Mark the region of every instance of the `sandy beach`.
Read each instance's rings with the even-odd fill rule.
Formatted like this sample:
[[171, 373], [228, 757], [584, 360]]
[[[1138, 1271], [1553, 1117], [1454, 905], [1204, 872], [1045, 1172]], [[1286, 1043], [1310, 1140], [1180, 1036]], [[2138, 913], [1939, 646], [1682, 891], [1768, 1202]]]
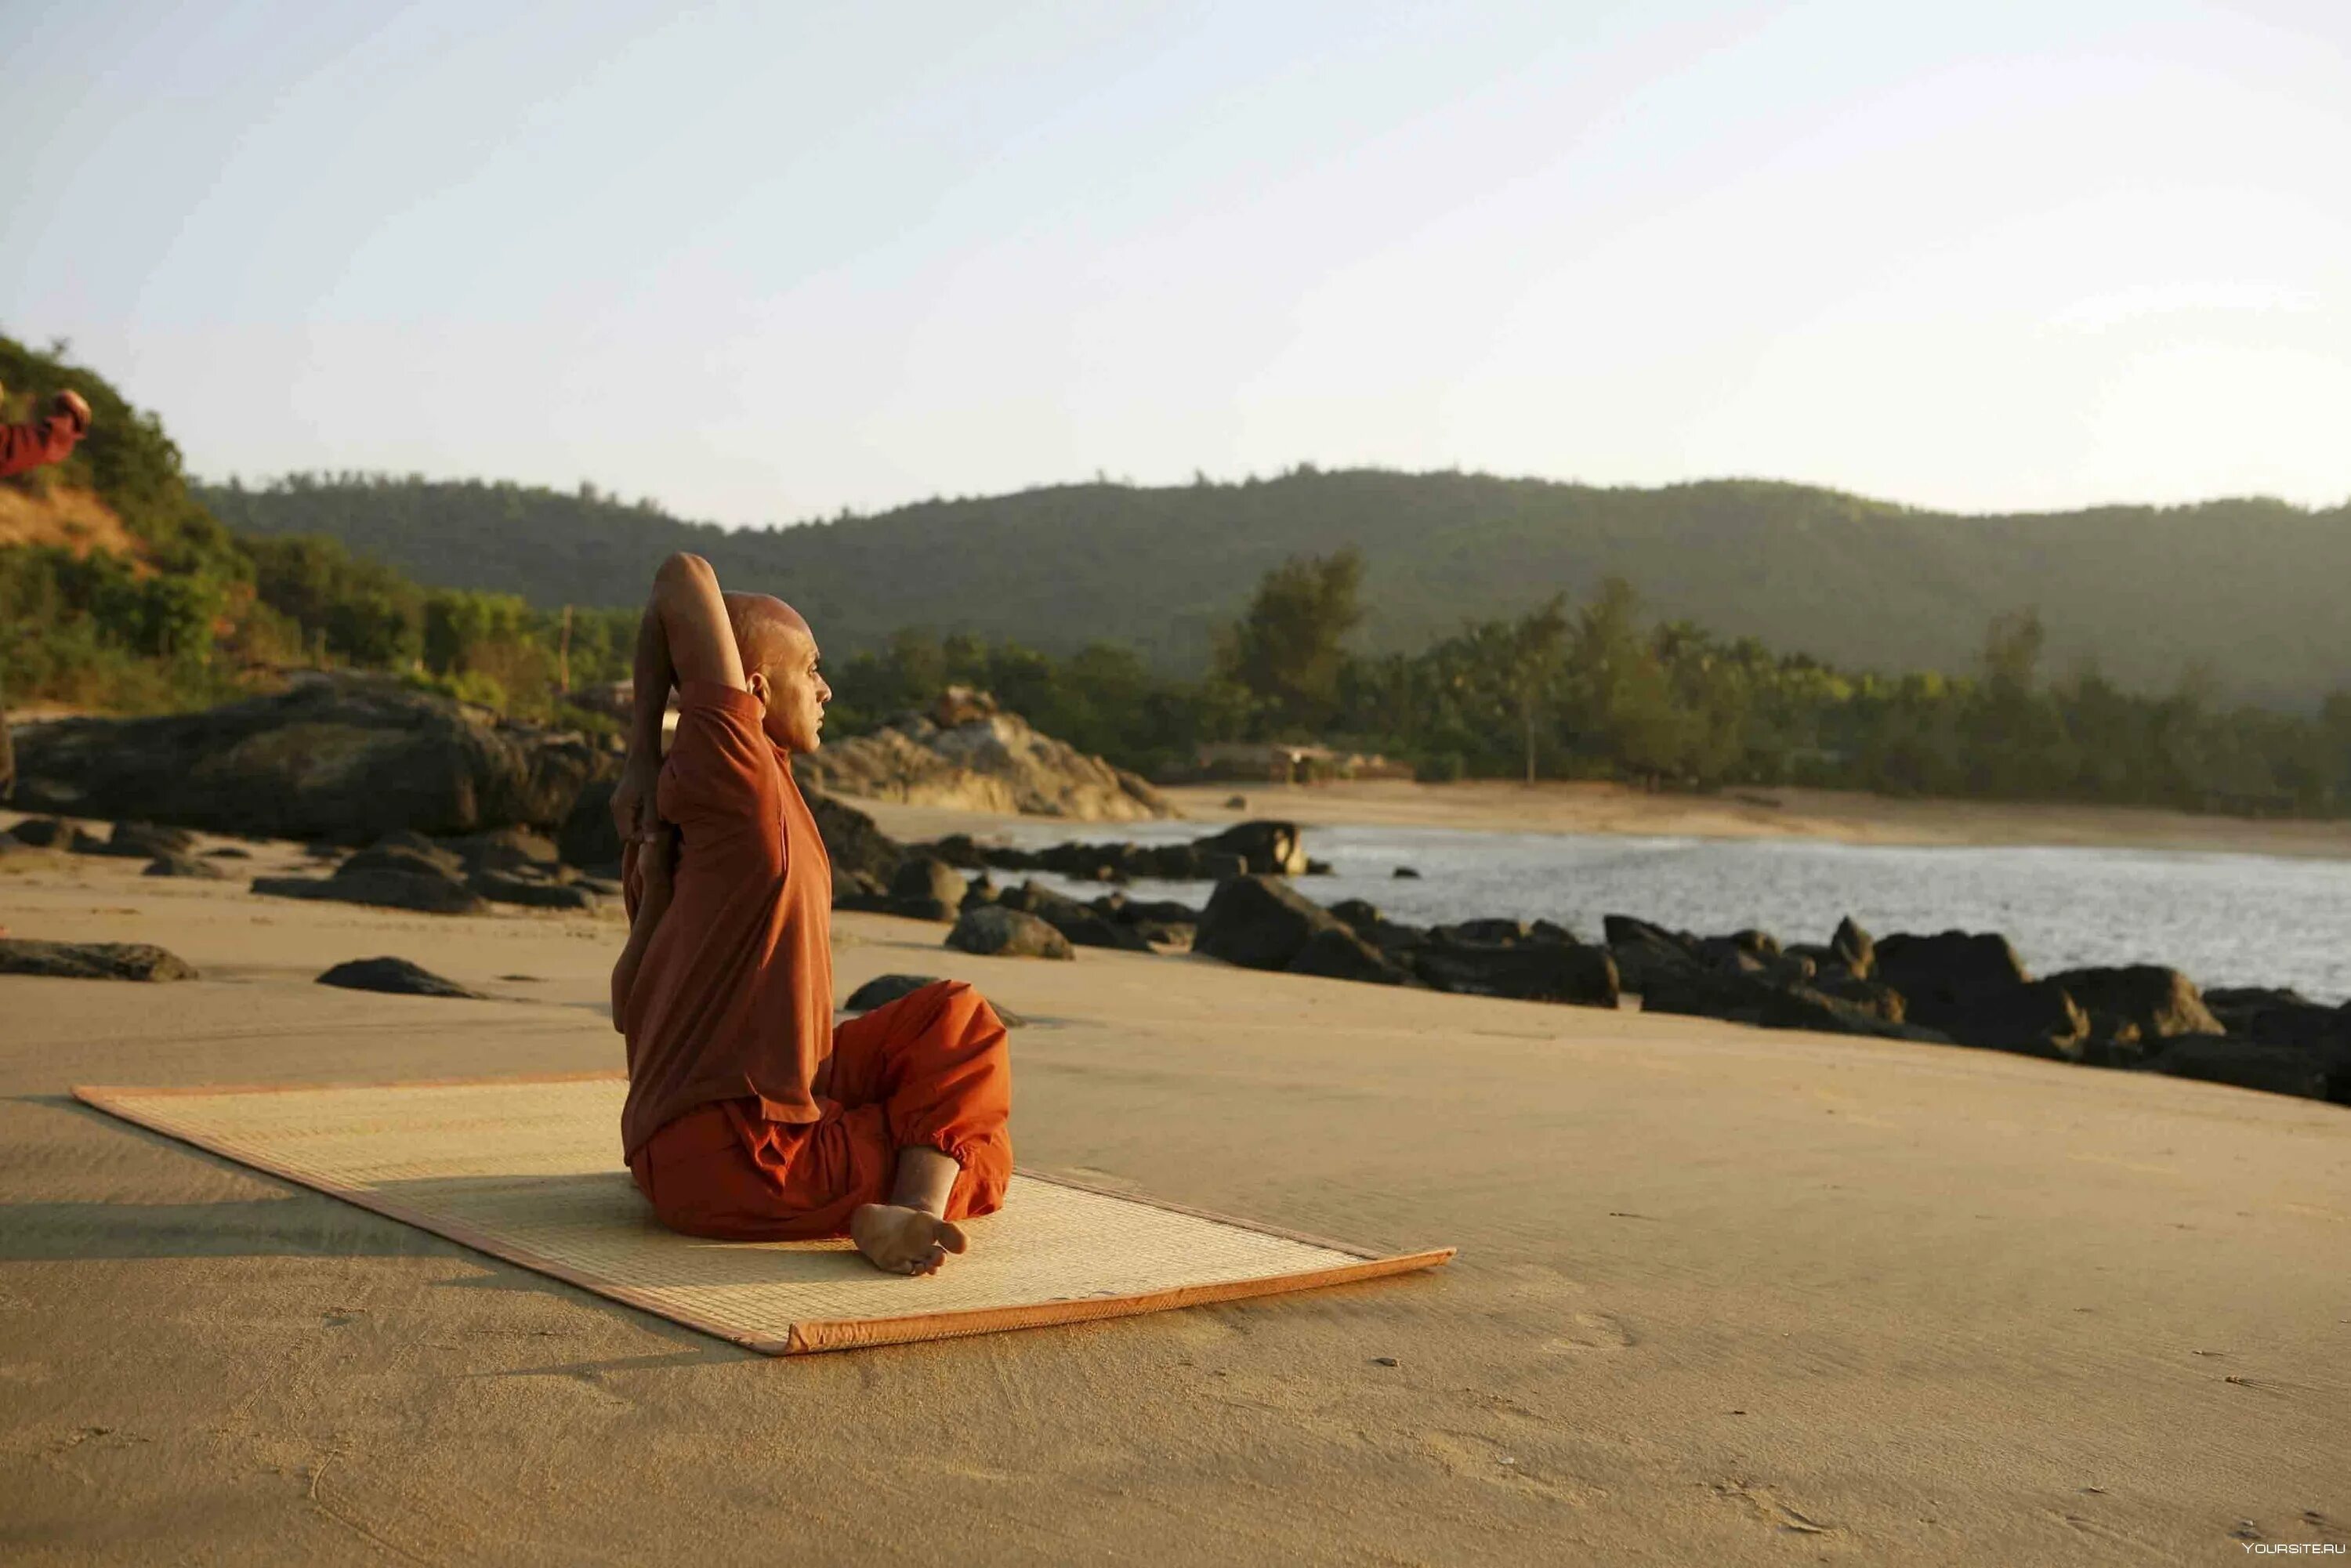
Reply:
[[[65, 1098], [74, 1082], [356, 1082], [605, 1069], [622, 1061], [601, 1001], [618, 916], [516, 913], [446, 918], [261, 899], [229, 883], [144, 879], [136, 862], [40, 854], [0, 861], [0, 921], [20, 936], [160, 942], [204, 971], [169, 987], [0, 977], [0, 1536], [12, 1561], [1166, 1561], [2130, 1563], [2237, 1562], [2245, 1543], [2351, 1542], [2351, 1114], [2324, 1103], [1967, 1051], [1371, 988], [1092, 948], [1068, 964], [974, 958], [941, 948], [942, 927], [868, 915], [836, 920], [840, 988], [891, 970], [966, 977], [1034, 1021], [1015, 1035], [1020, 1156], [1164, 1197], [1378, 1245], [1456, 1244], [1461, 1256], [1437, 1275], [1132, 1321], [772, 1363], [110, 1120]], [[331, 962], [403, 956], [498, 998], [461, 1002], [344, 992], [312, 983]], [[1409, 789], [1251, 792], [1251, 810], [1315, 822], [1421, 810]], [[1583, 831], [1618, 809], [1562, 790], [1541, 820]], [[2315, 847], [2342, 831], [2252, 823]], [[291, 864], [281, 844], [235, 870]]]

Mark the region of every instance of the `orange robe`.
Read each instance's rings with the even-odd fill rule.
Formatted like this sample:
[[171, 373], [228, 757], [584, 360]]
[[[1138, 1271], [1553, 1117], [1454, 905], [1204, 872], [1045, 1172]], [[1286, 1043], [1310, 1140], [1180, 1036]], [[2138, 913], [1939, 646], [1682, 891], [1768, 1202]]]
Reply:
[[940, 981], [839, 1026], [833, 1030], [831, 1082], [818, 1098], [819, 1120], [794, 1124], [767, 1119], [756, 1096], [705, 1103], [664, 1124], [630, 1160], [631, 1172], [664, 1225], [687, 1234], [734, 1240], [799, 1239], [842, 1235], [857, 1206], [888, 1200], [900, 1149], [913, 1145], [937, 1148], [961, 1166], [946, 1210], [950, 1220], [987, 1214], [1000, 1207], [1013, 1166], [1008, 1129], [1010, 1077], [1006, 1030], [977, 990], [960, 981]]
[[622, 1117], [622, 1154], [662, 1222], [690, 1234], [740, 1239], [801, 1239], [843, 1234], [854, 1207], [889, 1197], [900, 1149], [935, 1147], [960, 1165], [948, 1217], [987, 1214], [1000, 1205], [1010, 1173], [1008, 1056], [1003, 1025], [969, 985], [941, 981], [837, 1027], [832, 1023], [829, 860], [814, 819], [790, 775], [789, 758], [763, 733], [761, 705], [747, 691], [692, 682], [680, 688], [680, 722], [657, 789], [659, 812], [682, 831], [672, 902], [647, 947], [623, 1011], [631, 1084]]

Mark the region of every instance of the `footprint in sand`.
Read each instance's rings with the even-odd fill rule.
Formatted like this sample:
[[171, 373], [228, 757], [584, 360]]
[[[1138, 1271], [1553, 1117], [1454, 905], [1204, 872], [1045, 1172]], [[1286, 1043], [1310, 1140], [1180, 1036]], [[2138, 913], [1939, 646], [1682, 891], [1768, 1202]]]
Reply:
[[1560, 1354], [1573, 1353], [1622, 1351], [1635, 1346], [1640, 1342], [1625, 1324], [1612, 1316], [1604, 1313], [1574, 1312], [1567, 1315], [1565, 1332], [1547, 1341], [1544, 1349]]

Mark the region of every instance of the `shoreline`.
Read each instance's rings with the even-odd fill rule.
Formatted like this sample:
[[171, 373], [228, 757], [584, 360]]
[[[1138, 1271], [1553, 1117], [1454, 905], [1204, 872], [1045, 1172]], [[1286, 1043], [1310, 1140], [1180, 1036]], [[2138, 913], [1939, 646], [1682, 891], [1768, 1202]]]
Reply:
[[[1651, 793], [1612, 783], [1473, 781], [1439, 785], [1379, 780], [1306, 785], [1205, 784], [1166, 787], [1160, 793], [1206, 832], [1253, 817], [1289, 821], [1304, 827], [1416, 827], [1471, 831], [1740, 840], [1799, 839], [1866, 846], [2103, 848], [2265, 855], [2298, 859], [2351, 859], [2351, 821], [2246, 819], [2147, 808], [1899, 799], [1856, 792], [1790, 789], [1730, 790], [1716, 795]], [[843, 796], [894, 838], [929, 840], [951, 832], [985, 833], [1065, 821], [1071, 838], [1115, 838], [1123, 824], [979, 811]], [[1249, 802], [1243, 810], [1224, 804], [1237, 794]]]

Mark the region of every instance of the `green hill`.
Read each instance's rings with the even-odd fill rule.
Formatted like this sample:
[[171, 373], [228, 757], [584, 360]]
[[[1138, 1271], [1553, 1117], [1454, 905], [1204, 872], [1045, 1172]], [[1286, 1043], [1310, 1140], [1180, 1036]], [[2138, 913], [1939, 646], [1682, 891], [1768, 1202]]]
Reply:
[[1099, 638], [1134, 644], [1164, 671], [1195, 672], [1265, 570], [1290, 555], [1356, 545], [1364, 556], [1363, 651], [1411, 651], [1473, 619], [1516, 615], [1562, 589], [1579, 600], [1609, 575], [1629, 579], [1657, 613], [1855, 668], [1970, 670], [1992, 615], [2032, 604], [2050, 629], [2046, 669], [2060, 674], [2091, 660], [2126, 688], [2166, 691], [2192, 671], [2231, 697], [2304, 707], [2351, 679], [2351, 621], [2340, 602], [2351, 572], [2351, 507], [2315, 512], [2262, 498], [2041, 515], [1962, 516], [1925, 512], [1791, 484], [1725, 480], [1636, 490], [1463, 475], [1301, 471], [1274, 480], [1158, 488], [1097, 484], [909, 506], [877, 516], [737, 532], [682, 522], [647, 506], [504, 485], [301, 476], [261, 489], [205, 487], [200, 497], [230, 528], [262, 533], [324, 532], [433, 584], [515, 591], [540, 605], [633, 603], [662, 555], [684, 546], [708, 555], [726, 580], [776, 591], [800, 607], [837, 654], [874, 647], [903, 625], [1018, 640], [1058, 653]]

